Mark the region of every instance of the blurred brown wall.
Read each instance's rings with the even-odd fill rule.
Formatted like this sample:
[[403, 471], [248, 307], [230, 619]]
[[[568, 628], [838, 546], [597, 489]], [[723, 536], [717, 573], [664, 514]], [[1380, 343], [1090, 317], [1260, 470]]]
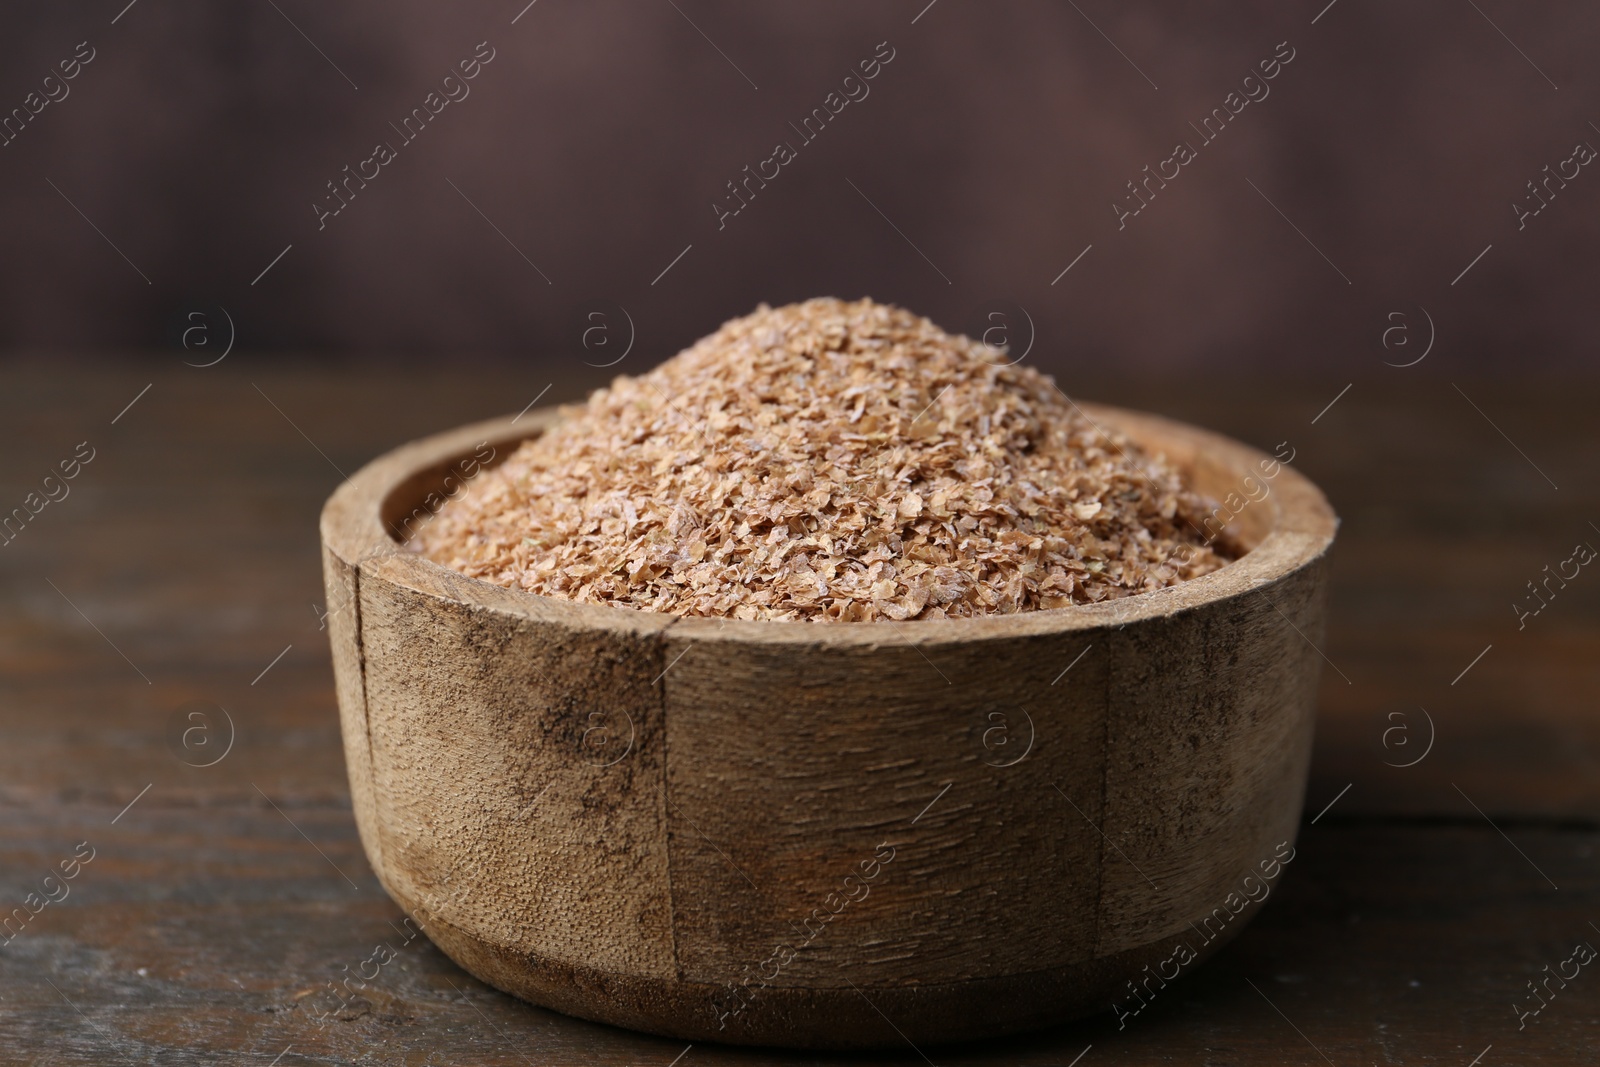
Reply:
[[[227, 308], [242, 350], [542, 361], [580, 357], [589, 312], [625, 307], [638, 339], [625, 371], [640, 369], [761, 301], [872, 294], [976, 334], [994, 308], [1026, 309], [1038, 337], [1031, 358], [1049, 367], [1104, 360], [1128, 369], [1376, 367], [1388, 313], [1429, 311], [1443, 358], [1485, 367], [1586, 365], [1600, 275], [1600, 167], [1583, 166], [1521, 230], [1511, 205], [1582, 141], [1600, 147], [1594, 5], [1321, 0], [1198, 5], [1015, 2], [737, 3], [709, 0], [313, 4], [306, 1], [95, 0], [76, 5], [12, 5], [0, 18], [0, 114], [61, 92], [0, 149], [0, 350], [111, 350], [172, 356], [193, 311]], [[494, 57], [410, 144], [394, 129], [483, 41]], [[894, 56], [809, 144], [793, 128], [883, 43]], [[720, 230], [715, 203], [782, 140], [797, 156]], [[1209, 145], [1195, 128], [1276, 51], [1294, 55]], [[1120, 230], [1113, 203], [1187, 141], [1197, 156]], [[383, 140], [397, 156], [320, 230], [315, 205]], [[43, 82], [85, 40], [95, 55], [69, 82]]]

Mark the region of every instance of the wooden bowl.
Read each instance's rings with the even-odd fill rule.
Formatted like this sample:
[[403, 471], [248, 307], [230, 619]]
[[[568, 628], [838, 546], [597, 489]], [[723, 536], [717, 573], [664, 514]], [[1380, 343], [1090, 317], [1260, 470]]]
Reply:
[[1148, 415], [1086, 404], [1087, 413], [1173, 461], [1232, 514], [1228, 532], [1249, 551], [1222, 570], [1159, 592], [1088, 606], [964, 620], [846, 623], [749, 622], [672, 616], [542, 597], [465, 577], [406, 551], [397, 538], [470, 475], [557, 421], [554, 410], [488, 421], [414, 442], [371, 462], [330, 497], [321, 520], [333, 658], [354, 809], [365, 852], [388, 892], [453, 960], [488, 984], [568, 1014], [688, 1040], [837, 1048], [920, 1045], [1020, 1031], [1115, 1007], [1125, 1023], [1173, 979], [1238, 933], [1292, 858], [1308, 767], [1324, 617], [1325, 557], [1338, 523], [1319, 490], [1291, 468], [1233, 440]]

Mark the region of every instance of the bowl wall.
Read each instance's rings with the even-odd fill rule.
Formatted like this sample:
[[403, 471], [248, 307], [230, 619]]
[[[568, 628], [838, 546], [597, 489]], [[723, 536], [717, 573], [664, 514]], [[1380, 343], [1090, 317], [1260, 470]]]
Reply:
[[1246, 500], [1227, 526], [1248, 552], [1225, 569], [1165, 591], [1087, 607], [967, 620], [819, 625], [679, 618], [544, 598], [470, 579], [407, 552], [395, 537], [436, 507], [469, 456], [486, 466], [555, 419], [553, 411], [485, 423], [411, 444], [370, 464], [331, 498], [322, 518], [335, 669], [355, 808], [365, 850], [388, 891], [453, 959], [498, 988], [571, 1014], [688, 1039], [839, 1048], [988, 1037], [1113, 1007], [1128, 1013], [1239, 931], [1291, 859], [1309, 758], [1324, 609], [1325, 557], [1336, 523], [1319, 491], [1290, 468], [1236, 442], [1150, 416], [1086, 405], [1090, 414], [1177, 462], [1212, 497]]

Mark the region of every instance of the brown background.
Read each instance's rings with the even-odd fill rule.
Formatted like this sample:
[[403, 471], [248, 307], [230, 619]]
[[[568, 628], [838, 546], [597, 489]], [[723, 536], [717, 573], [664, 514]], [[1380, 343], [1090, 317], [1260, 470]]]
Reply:
[[[925, 0], [894, 3], [538, 2], [512, 25], [522, 1], [330, 5], [140, 0], [112, 24], [127, 0], [12, 7], [0, 21], [0, 109], [15, 106], [86, 38], [98, 56], [0, 157], [0, 349], [173, 351], [193, 309], [226, 307], [244, 350], [550, 362], [578, 357], [585, 313], [613, 300], [632, 315], [640, 342], [624, 371], [642, 369], [754, 304], [829, 294], [890, 299], [972, 333], [999, 299], [1027, 308], [1039, 335], [1031, 360], [1058, 371], [1105, 362], [1124, 368], [1293, 369], [1376, 365], [1387, 312], [1424, 306], [1440, 326], [1439, 357], [1491, 367], [1580, 364], [1599, 275], [1595, 178], [1586, 170], [1520, 233], [1510, 206], [1544, 165], [1565, 159], [1580, 138], [1599, 144], [1593, 6], [1339, 1], [1312, 26], [1323, 0], [1159, 8], [1086, 0], [1079, 4], [938, 2], [912, 25]], [[884, 40], [896, 59], [744, 213], [718, 232], [712, 201]], [[1145, 164], [1154, 165], [1284, 40], [1297, 58], [1149, 208], [1119, 233], [1109, 204]], [[320, 233], [311, 205], [345, 164], [355, 165], [480, 40], [497, 49], [494, 63]], [[550, 280], [549, 285], [448, 183], [453, 181]], [[48, 177], [137, 267], [136, 273], [47, 182]], [[848, 184], [853, 182], [938, 268], [931, 266]], [[1495, 248], [1453, 289], [1449, 283], [1490, 242]], [[1090, 243], [1094, 249], [1055, 287], [1050, 281]], [[294, 247], [255, 287], [249, 283], [288, 244]], [[656, 286], [650, 282], [691, 242], [694, 248]], [[1338, 267], [1306, 244], [1263, 193]]]
[[[98, 0], [0, 13], [0, 115], [87, 38], [98, 56], [0, 158], [0, 505], [12, 509], [83, 439], [98, 458], [0, 554], [0, 908], [14, 908], [80, 840], [100, 850], [71, 892], [0, 949], [0, 1063], [359, 1063], [806, 1064], [810, 1055], [681, 1046], [528, 1008], [473, 981], [424, 941], [412, 944], [349, 1017], [318, 1027], [307, 1006], [402, 919], [365, 864], [352, 822], [324, 631], [316, 512], [343, 475], [403, 440], [539, 402], [572, 401], [616, 371], [640, 371], [757, 301], [872, 293], [974, 333], [992, 309], [1024, 307], [1038, 330], [1029, 358], [1077, 395], [1177, 416], [1272, 451], [1283, 440], [1341, 513], [1314, 760], [1296, 861], [1256, 923], [1123, 1032], [1109, 1015], [993, 1046], [916, 1051], [850, 1062], [1032, 1065], [1103, 1064], [1592, 1063], [1600, 1032], [1593, 968], [1523, 1030], [1511, 1007], [1600, 920], [1600, 580], [1590, 567], [1522, 630], [1527, 583], [1600, 536], [1591, 322], [1598, 265], [1592, 167], [1518, 233], [1510, 202], [1581, 137], [1600, 146], [1594, 7], [1481, 1], [1386, 4], [1258, 3], [1195, 10], [1112, 4], [768, 4], [539, 1], [513, 26], [522, 2], [362, 5]], [[471, 90], [320, 234], [311, 201], [482, 40], [498, 50]], [[1284, 39], [1297, 58], [1151, 207], [1118, 233], [1109, 201]], [[884, 39], [897, 58], [750, 208], [718, 233], [710, 200]], [[169, 731], [191, 700], [230, 710], [237, 743], [216, 767], [187, 766]], [[586, 315], [608, 301], [628, 309], [639, 339], [625, 362], [581, 344]], [[448, 184], [453, 180], [550, 279], [546, 281]], [[931, 267], [848, 183], [854, 182], [938, 267]], [[287, 13], [361, 89], [355, 90], [283, 16]], [[760, 88], [755, 90], [683, 16], [688, 15]]]

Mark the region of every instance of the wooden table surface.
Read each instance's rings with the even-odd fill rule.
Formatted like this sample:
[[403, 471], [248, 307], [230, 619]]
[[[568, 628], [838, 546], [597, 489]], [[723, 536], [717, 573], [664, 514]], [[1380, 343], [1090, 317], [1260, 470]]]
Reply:
[[[578, 1021], [517, 1002], [471, 979], [422, 938], [405, 945], [348, 1010], [317, 1020], [329, 982], [356, 972], [403, 918], [368, 870], [352, 822], [324, 631], [316, 516], [342, 474], [406, 439], [543, 400], [572, 399], [597, 381], [577, 366], [502, 372], [343, 368], [238, 355], [203, 371], [166, 356], [112, 367], [37, 359], [0, 368], [0, 514], [22, 504], [85, 441], [94, 458], [0, 550], [0, 910], [31, 915], [0, 948], [0, 1062], [50, 1064], [625, 1064], [652, 1067], [825, 1062], [1067, 1064], [1594, 1064], [1600, 1057], [1600, 972], [1550, 979], [1582, 942], [1600, 946], [1600, 718], [1600, 575], [1585, 567], [1520, 624], [1515, 607], [1583, 541], [1600, 546], [1595, 382], [1455, 378], [1444, 362], [1360, 378], [1320, 415], [1351, 376], [1304, 382], [1062, 380], [1075, 394], [1186, 418], [1270, 450], [1285, 440], [1342, 514], [1315, 758], [1297, 856], [1255, 924], [1212, 962], [1170, 988], [1121, 1030], [1109, 1015], [1005, 1042], [848, 1057], [694, 1045]], [[45, 882], [65, 862], [75, 878]]]

